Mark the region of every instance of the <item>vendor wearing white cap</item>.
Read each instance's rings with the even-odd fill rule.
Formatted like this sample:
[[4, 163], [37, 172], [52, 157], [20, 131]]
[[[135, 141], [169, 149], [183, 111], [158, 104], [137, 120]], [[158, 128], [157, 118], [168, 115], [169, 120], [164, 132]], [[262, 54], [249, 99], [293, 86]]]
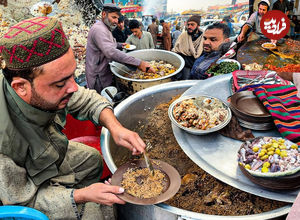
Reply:
[[260, 37], [264, 37], [264, 36], [261, 31], [260, 24], [260, 23], [262, 16], [266, 14], [269, 10], [270, 6], [270, 2], [267, 0], [261, 0], [258, 4], [258, 12], [254, 12], [246, 22], [243, 26], [241, 32], [237, 38], [238, 42], [240, 42], [244, 40], [250, 28], [252, 28], [252, 31], [249, 36], [248, 41], [259, 39]]

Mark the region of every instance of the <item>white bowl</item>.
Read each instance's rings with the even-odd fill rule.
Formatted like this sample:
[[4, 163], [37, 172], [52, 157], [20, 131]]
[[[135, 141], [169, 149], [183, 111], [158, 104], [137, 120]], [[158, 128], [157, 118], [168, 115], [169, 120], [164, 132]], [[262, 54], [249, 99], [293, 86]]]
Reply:
[[219, 64], [223, 62], [232, 62], [237, 64], [239, 68], [239, 71], [241, 69], [241, 65], [237, 60], [231, 59], [223, 59], [219, 60], [215, 63], [218, 64]]
[[[264, 43], [261, 45], [264, 49], [270, 49], [271, 50], [276, 48], [278, 46], [274, 43], [268, 42]], [[266, 45], [271, 45], [274, 47], [266, 47]]]

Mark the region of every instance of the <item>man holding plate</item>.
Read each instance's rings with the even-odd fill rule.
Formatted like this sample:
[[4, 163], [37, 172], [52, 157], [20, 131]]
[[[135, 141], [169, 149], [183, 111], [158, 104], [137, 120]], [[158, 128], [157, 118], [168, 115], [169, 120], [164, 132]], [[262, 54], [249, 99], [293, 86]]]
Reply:
[[141, 70], [145, 72], [148, 70], [150, 72], [155, 72], [148, 62], [143, 61], [139, 59], [132, 57], [117, 49], [117, 42], [113, 37], [112, 32], [116, 27], [118, 23], [118, 19], [121, 15], [120, 11], [122, 9], [111, 3], [108, 3], [103, 5], [101, 20], [93, 25], [90, 30], [88, 36], [86, 54], [86, 74], [87, 84], [89, 88], [94, 89], [100, 94], [103, 88], [113, 85], [113, 75], [110, 69], [108, 64], [112, 61], [114, 61], [138, 67]]

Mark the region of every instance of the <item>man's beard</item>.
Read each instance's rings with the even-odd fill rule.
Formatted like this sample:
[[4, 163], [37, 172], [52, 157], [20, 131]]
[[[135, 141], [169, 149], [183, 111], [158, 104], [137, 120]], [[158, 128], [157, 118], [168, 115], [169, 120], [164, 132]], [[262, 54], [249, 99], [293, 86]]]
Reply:
[[[208, 45], [204, 44], [203, 47], [203, 50], [208, 53], [213, 52], [213, 51], [210, 45]], [[207, 51], [204, 49], [206, 47], [210, 50], [208, 51]]]
[[188, 34], [192, 36], [196, 34], [198, 30], [198, 28], [196, 28], [191, 32], [187, 31]]
[[117, 27], [117, 25], [113, 25], [109, 20], [107, 16], [103, 19], [104, 25], [105, 23], [107, 27], [112, 31]]
[[74, 93], [69, 94], [60, 100], [56, 103], [51, 103], [47, 101], [38, 94], [35, 90], [33, 86], [32, 87], [31, 92], [32, 96], [30, 100], [30, 105], [41, 110], [48, 111], [54, 111], [59, 110], [58, 105], [64, 100], [70, 98], [73, 94]]

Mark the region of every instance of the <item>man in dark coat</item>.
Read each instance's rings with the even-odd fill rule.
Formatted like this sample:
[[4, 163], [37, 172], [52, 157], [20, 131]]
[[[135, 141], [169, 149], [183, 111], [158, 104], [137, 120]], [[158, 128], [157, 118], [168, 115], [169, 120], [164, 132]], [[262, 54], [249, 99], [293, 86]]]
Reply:
[[118, 19], [118, 23], [116, 28], [114, 29], [112, 33], [114, 38], [115, 38], [118, 43], [124, 43], [127, 39], [128, 36], [126, 36], [124, 30], [125, 30], [124, 23], [124, 16], [120, 16]]
[[[205, 79], [209, 77], [206, 73], [206, 72], [213, 63], [225, 53], [227, 52], [229, 45], [230, 47], [229, 43], [225, 45], [224, 43], [230, 42], [229, 41], [230, 30], [229, 28], [226, 24], [220, 23], [215, 23], [209, 26], [208, 26], [204, 33], [203, 50], [204, 51], [202, 54], [195, 62], [192, 68], [191, 73], [191, 79]], [[219, 47], [224, 44], [221, 51]]]

